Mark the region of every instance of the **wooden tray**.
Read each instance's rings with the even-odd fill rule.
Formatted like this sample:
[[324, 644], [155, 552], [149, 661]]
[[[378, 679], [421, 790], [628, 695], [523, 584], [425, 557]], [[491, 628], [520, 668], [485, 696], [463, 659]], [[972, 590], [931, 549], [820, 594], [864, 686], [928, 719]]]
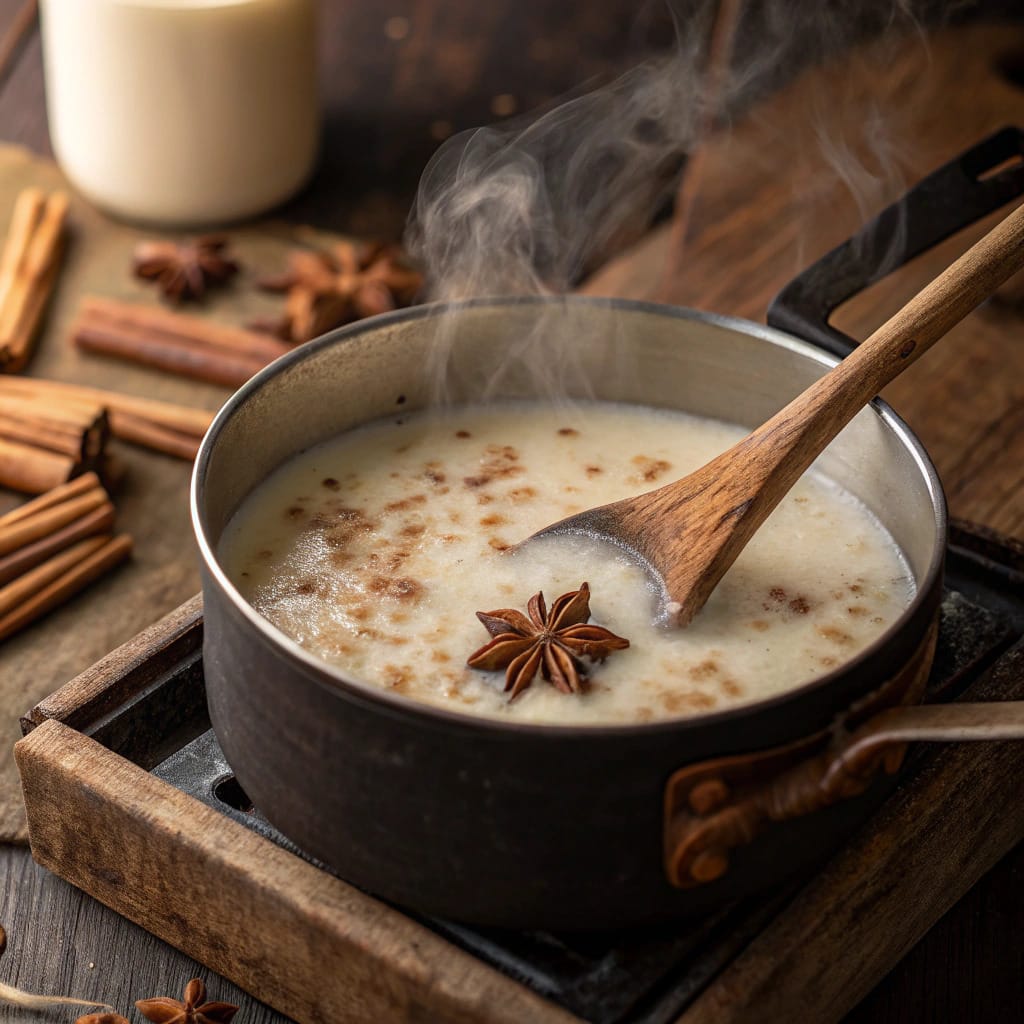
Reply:
[[[1024, 745], [1012, 743], [915, 749], [899, 787], [869, 824], [812, 876], [724, 908], [712, 916], [645, 933], [562, 936], [484, 931], [411, 915], [368, 896], [306, 859], [249, 807], [208, 729], [203, 692], [201, 602], [196, 597], [42, 702], [22, 720], [26, 737], [17, 746], [34, 856], [43, 865], [301, 1023], [399, 1020], [589, 1022], [596, 1024], [838, 1019], [853, 1007], [947, 909], [1024, 834]], [[954, 527], [938, 652], [928, 699], [1013, 700], [1024, 696], [1024, 549], [997, 536], [961, 525]]]

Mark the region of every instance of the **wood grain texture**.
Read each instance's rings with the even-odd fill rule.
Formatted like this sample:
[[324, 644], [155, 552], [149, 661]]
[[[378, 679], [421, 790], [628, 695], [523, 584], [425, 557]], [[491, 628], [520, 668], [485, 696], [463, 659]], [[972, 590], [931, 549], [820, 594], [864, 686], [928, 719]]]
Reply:
[[[22, 849], [0, 846], [0, 877], [5, 880], [0, 892], [0, 916], [8, 932], [8, 950], [0, 962], [0, 980], [33, 993], [70, 995], [107, 1002], [132, 1019], [134, 999], [161, 994], [177, 996], [187, 979], [198, 976], [206, 981], [212, 997], [240, 1005], [239, 1024], [286, 1024], [289, 1018], [269, 1008], [201, 964], [169, 948], [163, 941], [118, 915], [37, 864]], [[14, 1024], [69, 1022], [74, 1019], [74, 1011], [29, 1016], [0, 1004], [0, 1020]]]
[[22, 729], [27, 732], [51, 718], [74, 728], [82, 728], [152, 685], [166, 670], [166, 665], [179, 662], [202, 646], [202, 597], [197, 594], [75, 677], [62, 687], [39, 702], [22, 720]]
[[[16, 746], [32, 828], [33, 856], [160, 937], [229, 977], [244, 978], [248, 989], [261, 1000], [284, 1007], [301, 1024], [437, 1019], [468, 1024], [484, 1019], [500, 1024], [516, 1024], [525, 1020], [569, 1024], [576, 1019], [455, 948], [410, 919], [288, 853], [61, 723], [49, 720], [37, 728]], [[258, 904], [248, 904], [245, 893], [259, 893]], [[204, 914], [189, 911], [202, 905]]]

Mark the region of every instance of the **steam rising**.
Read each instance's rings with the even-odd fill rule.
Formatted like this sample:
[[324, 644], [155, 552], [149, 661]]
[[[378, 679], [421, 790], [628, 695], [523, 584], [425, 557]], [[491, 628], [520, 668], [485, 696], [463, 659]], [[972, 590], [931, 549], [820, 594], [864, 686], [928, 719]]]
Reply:
[[448, 300], [485, 295], [554, 294], [568, 289], [599, 253], [606, 251], [624, 225], [647, 225], [656, 206], [668, 199], [700, 106], [684, 100], [695, 96], [693, 62], [676, 58], [639, 66], [605, 88], [571, 100], [531, 122], [468, 131], [450, 140], [435, 156], [422, 177], [409, 237], [410, 248], [429, 270], [436, 298]]
[[[686, 152], [699, 142], [696, 133], [712, 119], [724, 125], [730, 116], [811, 63], [848, 48], [860, 37], [883, 35], [904, 40], [923, 14], [935, 21], [937, 6], [920, 0], [887, 0], [875, 3], [831, 2], [796, 4], [783, 0], [748, 0], [743, 4], [729, 71], [713, 96], [706, 87], [706, 47], [718, 0], [676, 0], [669, 4], [677, 36], [670, 54], [647, 61], [612, 82], [536, 116], [465, 132], [446, 142], [425, 170], [409, 224], [407, 246], [426, 268], [432, 298], [447, 301], [486, 296], [558, 295], [567, 291], [627, 239], [636, 238], [674, 194]], [[853, 192], [865, 216], [875, 212], [903, 181], [882, 117], [865, 117], [857, 147], [831, 132], [842, 112], [825, 108], [816, 96], [807, 118], [835, 172], [835, 186]], [[499, 364], [540, 363], [550, 390], [551, 361], [555, 354], [570, 377], [576, 357], [535, 338], [520, 340], [497, 358]], [[434, 373], [442, 378], [451, 371], [450, 349], [440, 328]], [[870, 153], [868, 163], [853, 150]], [[491, 383], [502, 375], [498, 364]]]

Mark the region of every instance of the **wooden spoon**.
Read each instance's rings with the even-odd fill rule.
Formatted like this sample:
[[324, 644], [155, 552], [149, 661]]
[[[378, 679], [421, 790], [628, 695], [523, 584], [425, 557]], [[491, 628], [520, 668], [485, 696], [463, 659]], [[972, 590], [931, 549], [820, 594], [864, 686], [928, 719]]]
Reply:
[[855, 414], [1024, 264], [1024, 209], [1021, 205], [836, 366], [745, 439], [686, 477], [641, 495], [591, 509], [557, 522], [532, 535], [581, 534], [612, 542], [633, 552], [662, 580], [667, 596], [666, 617], [680, 626], [689, 623], [758, 528], [802, 474]]

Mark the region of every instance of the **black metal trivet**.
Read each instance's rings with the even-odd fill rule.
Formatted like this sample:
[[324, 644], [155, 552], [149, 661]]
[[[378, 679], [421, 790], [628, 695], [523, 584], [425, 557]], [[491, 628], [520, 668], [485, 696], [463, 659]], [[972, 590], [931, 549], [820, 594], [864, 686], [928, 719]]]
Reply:
[[[779, 910], [792, 894], [792, 888], [742, 899], [709, 916], [646, 931], [558, 935], [542, 932], [516, 932], [470, 927], [403, 911], [455, 944], [592, 1024], [667, 1024], [678, 1017], [707, 984]], [[1007, 563], [1005, 548], [987, 544], [983, 534], [954, 529], [948, 559], [937, 652], [928, 687], [928, 700], [951, 700], [994, 663], [1008, 647], [1024, 636], [1024, 560]], [[329, 868], [309, 857], [273, 828], [253, 807], [234, 778], [212, 732], [208, 728], [157, 765], [153, 774], [328, 872]], [[189, 700], [202, 715], [201, 659], [196, 656], [165, 681], [153, 699]], [[916, 751], [912, 748], [904, 778], [913, 776]], [[127, 724], [110, 720], [106, 728], [115, 731]]]

